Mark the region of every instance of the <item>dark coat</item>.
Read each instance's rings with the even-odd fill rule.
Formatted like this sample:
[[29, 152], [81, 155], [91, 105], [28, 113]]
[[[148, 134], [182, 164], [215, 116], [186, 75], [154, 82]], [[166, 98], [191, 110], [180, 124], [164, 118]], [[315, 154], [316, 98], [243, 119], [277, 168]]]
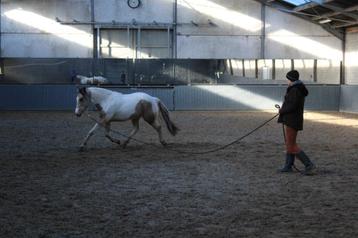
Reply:
[[305, 98], [308, 94], [308, 91], [304, 84], [300, 81], [296, 81], [294, 84], [288, 87], [285, 96], [283, 104], [279, 112], [280, 114], [278, 120], [278, 122], [290, 127], [298, 131], [303, 129], [303, 117]]

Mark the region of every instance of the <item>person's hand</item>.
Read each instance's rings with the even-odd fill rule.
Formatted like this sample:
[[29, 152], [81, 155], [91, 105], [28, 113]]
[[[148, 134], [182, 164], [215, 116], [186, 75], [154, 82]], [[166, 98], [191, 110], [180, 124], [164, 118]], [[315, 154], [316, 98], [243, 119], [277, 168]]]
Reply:
[[281, 114], [281, 109], [280, 105], [276, 104], [275, 107], [275, 108], [279, 109], [279, 114]]

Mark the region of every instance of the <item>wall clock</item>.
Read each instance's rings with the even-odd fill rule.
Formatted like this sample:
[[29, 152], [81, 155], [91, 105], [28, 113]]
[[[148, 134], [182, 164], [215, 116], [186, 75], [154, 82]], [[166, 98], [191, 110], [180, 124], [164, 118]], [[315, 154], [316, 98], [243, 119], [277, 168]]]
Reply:
[[141, 1], [139, 0], [128, 0], [127, 3], [130, 8], [134, 9], [139, 7], [141, 3]]

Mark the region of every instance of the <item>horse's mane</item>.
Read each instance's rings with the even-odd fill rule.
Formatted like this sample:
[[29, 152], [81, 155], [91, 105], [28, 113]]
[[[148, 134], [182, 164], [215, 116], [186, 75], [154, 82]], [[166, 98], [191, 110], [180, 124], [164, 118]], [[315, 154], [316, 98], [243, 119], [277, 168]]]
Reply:
[[86, 89], [90, 91], [90, 92], [94, 92], [94, 93], [98, 92], [104, 94], [111, 94], [113, 91], [103, 88], [95, 87], [90, 87]]
[[115, 93], [119, 93], [108, 89], [107, 89], [96, 87], [90, 87], [86, 89], [90, 91], [90, 92], [97, 93], [101, 94], [105, 96], [110, 96], [108, 95]]

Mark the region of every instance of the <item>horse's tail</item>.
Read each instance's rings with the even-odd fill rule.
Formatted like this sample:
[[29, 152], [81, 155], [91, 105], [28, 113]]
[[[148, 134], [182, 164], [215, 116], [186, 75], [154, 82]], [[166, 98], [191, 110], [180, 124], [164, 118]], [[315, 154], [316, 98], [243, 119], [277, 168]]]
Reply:
[[171, 120], [169, 116], [169, 112], [165, 105], [160, 101], [158, 101], [158, 106], [160, 110], [162, 116], [166, 124], [168, 131], [174, 136], [176, 135], [179, 130], [179, 129]]

